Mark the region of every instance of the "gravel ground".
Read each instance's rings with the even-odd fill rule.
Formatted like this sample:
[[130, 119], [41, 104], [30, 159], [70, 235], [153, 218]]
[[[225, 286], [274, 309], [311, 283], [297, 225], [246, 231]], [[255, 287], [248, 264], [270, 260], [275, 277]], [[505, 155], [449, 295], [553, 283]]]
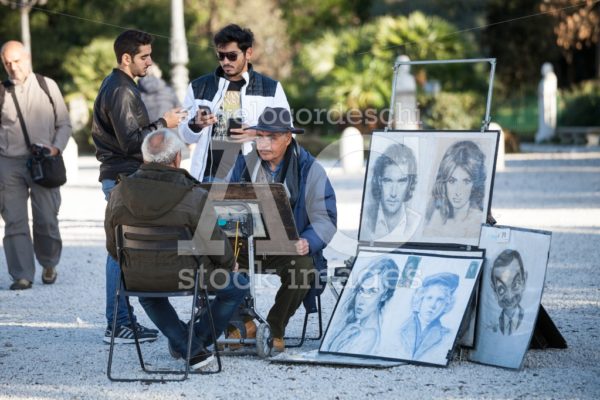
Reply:
[[[507, 168], [496, 176], [493, 206], [494, 215], [500, 224], [552, 230], [553, 238], [543, 304], [567, 340], [569, 348], [565, 350], [528, 351], [522, 372], [479, 365], [455, 358], [446, 369], [407, 365], [386, 369], [376, 369], [276, 364], [251, 356], [224, 356], [224, 372], [216, 375], [195, 376], [183, 383], [151, 384], [109, 382], [105, 376], [108, 348], [102, 341], [104, 326], [104, 236], [102, 226], [104, 202], [96, 177], [97, 165], [91, 157], [81, 157], [78, 180], [64, 188], [61, 222], [64, 246], [57, 284], [43, 286], [38, 272], [33, 290], [18, 292], [9, 291], [10, 280], [4, 258], [0, 256], [0, 399], [143, 399], [184, 398], [249, 399], [311, 398], [333, 399], [364, 398], [579, 398], [600, 399], [600, 359], [598, 326], [600, 322], [600, 277], [593, 271], [600, 256], [600, 148], [555, 148], [530, 146], [527, 153], [507, 156]], [[340, 232], [328, 252], [332, 267], [337, 266], [354, 251], [362, 188], [362, 176], [343, 174], [331, 165], [329, 171], [339, 200]], [[166, 340], [162, 336], [157, 342], [142, 345], [152, 365], [179, 367], [178, 363], [168, 358]], [[272, 277], [261, 276], [258, 285], [257, 308], [266, 314], [276, 289]], [[117, 346], [116, 372], [138, 373], [133, 346]], [[329, 317], [336, 301], [329, 289], [323, 296], [325, 320]], [[303, 312], [291, 320], [290, 334], [299, 334]], [[138, 304], [137, 313], [143, 324], [150, 324]], [[314, 349], [317, 343], [306, 343], [302, 351]], [[179, 310], [187, 310], [187, 303], [177, 302]], [[316, 329], [313, 317], [308, 329]]]

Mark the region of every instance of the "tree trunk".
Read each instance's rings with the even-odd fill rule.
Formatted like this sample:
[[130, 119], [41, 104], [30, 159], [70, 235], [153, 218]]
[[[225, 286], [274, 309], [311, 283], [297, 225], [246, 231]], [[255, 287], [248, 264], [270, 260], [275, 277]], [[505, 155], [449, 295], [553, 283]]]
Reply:
[[174, 89], [180, 102], [183, 102], [189, 81], [188, 70], [186, 66], [189, 61], [184, 22], [183, 0], [171, 0], [171, 28], [170, 51], [170, 61], [173, 66], [171, 70], [171, 81]]
[[599, 39], [596, 44], [596, 78], [600, 79], [600, 39]]
[[19, 5], [20, 7], [21, 31], [22, 38], [22, 42], [27, 51], [31, 54], [31, 41], [29, 23], [29, 16], [30, 8], [28, 4], [23, 0], [21, 0]]

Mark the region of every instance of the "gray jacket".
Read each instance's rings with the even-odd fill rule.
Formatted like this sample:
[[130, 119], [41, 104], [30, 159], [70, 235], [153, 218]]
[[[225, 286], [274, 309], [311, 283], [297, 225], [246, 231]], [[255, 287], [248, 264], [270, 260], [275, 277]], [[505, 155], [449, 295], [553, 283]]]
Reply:
[[181, 106], [173, 89], [167, 85], [165, 81], [160, 78], [153, 76], [146, 76], [139, 79], [138, 84], [142, 99], [148, 112], [149, 118], [152, 121], [156, 120], [163, 116], [165, 112], [176, 107]]

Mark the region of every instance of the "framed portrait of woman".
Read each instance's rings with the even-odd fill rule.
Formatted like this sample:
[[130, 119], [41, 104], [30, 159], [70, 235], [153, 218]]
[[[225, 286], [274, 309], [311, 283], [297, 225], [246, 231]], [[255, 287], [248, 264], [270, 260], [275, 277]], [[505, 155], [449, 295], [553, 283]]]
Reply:
[[359, 232], [359, 242], [399, 246], [408, 243], [461, 245], [477, 245], [482, 225], [486, 220], [492, 197], [492, 192], [499, 135], [499, 131], [375, 131], [372, 136], [365, 180]]

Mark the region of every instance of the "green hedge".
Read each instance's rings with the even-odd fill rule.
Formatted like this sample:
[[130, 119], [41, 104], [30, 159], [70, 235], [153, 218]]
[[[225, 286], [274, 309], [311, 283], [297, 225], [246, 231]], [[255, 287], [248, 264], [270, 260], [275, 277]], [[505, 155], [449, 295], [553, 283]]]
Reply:
[[[558, 99], [557, 126], [600, 126], [600, 80], [584, 82], [570, 89], [559, 90]], [[521, 140], [533, 140], [538, 127], [538, 100], [535, 92], [496, 102], [492, 112], [492, 120], [497, 122], [504, 128], [518, 135]]]
[[562, 91], [559, 100], [558, 126], [600, 126], [600, 80], [584, 82], [574, 87], [570, 90]]
[[485, 115], [485, 101], [480, 94], [469, 92], [441, 92], [434, 96], [423, 95], [419, 96], [420, 111], [423, 124], [423, 128], [445, 130], [453, 129], [464, 130], [480, 129], [483, 120]]
[[534, 94], [527, 94], [522, 96], [516, 97], [498, 102], [496, 106], [492, 109], [491, 119], [499, 124], [503, 128], [517, 135], [521, 140], [530, 141], [534, 140], [535, 134], [537, 130], [538, 121], [537, 96]]

